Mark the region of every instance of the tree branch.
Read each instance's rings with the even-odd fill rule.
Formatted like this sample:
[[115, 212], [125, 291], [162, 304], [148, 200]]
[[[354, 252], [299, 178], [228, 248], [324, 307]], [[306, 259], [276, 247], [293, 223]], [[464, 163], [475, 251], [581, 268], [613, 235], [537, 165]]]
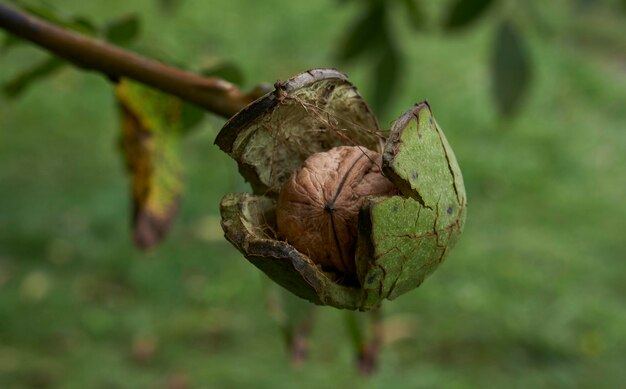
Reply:
[[243, 93], [233, 84], [215, 77], [204, 77], [175, 68], [87, 36], [61, 28], [8, 5], [0, 4], [0, 28], [32, 42], [80, 67], [98, 71], [112, 78], [126, 77], [140, 82], [190, 102], [228, 119], [245, 106], [263, 94], [262, 88], [256, 88], [248, 94]]

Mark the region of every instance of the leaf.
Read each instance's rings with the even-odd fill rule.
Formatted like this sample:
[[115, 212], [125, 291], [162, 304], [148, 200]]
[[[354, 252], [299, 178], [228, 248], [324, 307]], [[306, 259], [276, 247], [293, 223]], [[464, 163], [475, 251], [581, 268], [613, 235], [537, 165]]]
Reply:
[[339, 61], [349, 61], [359, 56], [375, 47], [380, 46], [386, 33], [385, 25], [386, 21], [386, 12], [385, 3], [376, 1], [370, 4], [364, 13], [351, 28], [343, 42], [339, 48], [338, 57]]
[[52, 23], [59, 25], [63, 25], [66, 21], [62, 16], [58, 15], [58, 11], [48, 4], [36, 4], [38, 5], [30, 4], [24, 4], [20, 3], [19, 6], [26, 11], [40, 18]]
[[577, 11], [588, 11], [598, 5], [598, 2], [594, 0], [576, 0], [574, 5], [578, 8]]
[[93, 36], [97, 35], [98, 29], [92, 21], [87, 18], [83, 16], [75, 16], [71, 20], [66, 26], [76, 31], [81, 32], [88, 35]]
[[[51, 75], [63, 66], [67, 64], [64, 60], [56, 57], [50, 57], [39, 62], [23, 71], [12, 80], [5, 84], [3, 91], [6, 96], [10, 98], [14, 98], [21, 94], [32, 83], [42, 79]], [[17, 6], [34, 15], [58, 26], [80, 32], [92, 36], [97, 34], [97, 30], [93, 23], [88, 19], [80, 16], [68, 17], [59, 14], [59, 12], [52, 7], [46, 4], [34, 5], [30, 4], [16, 3]], [[31, 42], [17, 37], [11, 34], [7, 34], [0, 47], [0, 52], [5, 53], [14, 48]]]
[[181, 132], [182, 110], [182, 100], [123, 78], [116, 86], [116, 96], [120, 110], [122, 130], [121, 150], [127, 164], [131, 180], [133, 206], [132, 217], [133, 236], [135, 244], [144, 249], [152, 248], [164, 238], [176, 214], [183, 186], [182, 171], [182, 164], [178, 150]]
[[22, 72], [4, 85], [3, 92], [8, 98], [15, 98], [25, 91], [30, 85], [51, 75], [65, 65], [67, 63], [56, 57], [49, 57]]
[[129, 44], [138, 36], [140, 29], [140, 20], [136, 14], [129, 14], [110, 21], [104, 26], [103, 30], [104, 36], [106, 40], [117, 45], [124, 46]]
[[183, 101], [181, 109], [181, 129], [184, 136], [188, 133], [202, 121], [205, 117], [206, 112], [204, 109], [200, 108], [195, 105], [188, 102]]
[[6, 33], [1, 45], [0, 46], [0, 53], [4, 54], [13, 48], [26, 43], [26, 41], [12, 34], [8, 33]]
[[448, 30], [453, 31], [469, 26], [482, 16], [494, 2], [494, 0], [455, 0], [448, 11], [447, 16], [444, 23], [444, 27]]
[[393, 99], [393, 93], [397, 88], [402, 65], [400, 54], [392, 43], [388, 41], [388, 44], [383, 51], [377, 64], [374, 70], [374, 82], [372, 104], [373, 109], [379, 118], [383, 116], [388, 109]]
[[182, 4], [182, 0], [157, 0], [157, 3], [161, 10], [171, 12], [169, 11], [174, 11]]
[[84, 16], [78, 16], [68, 17], [50, 5], [45, 3], [36, 5], [30, 4], [20, 4], [21, 8], [30, 13], [53, 24], [89, 35], [95, 35], [97, 31], [94, 23]]
[[494, 102], [500, 114], [507, 116], [511, 116], [518, 110], [527, 91], [532, 77], [530, 60], [522, 37], [512, 24], [505, 20], [500, 25], [496, 33], [495, 42], [493, 49], [491, 63], [492, 87]]
[[216, 77], [221, 78], [232, 83], [240, 85], [244, 83], [245, 78], [243, 72], [239, 66], [232, 62], [220, 62], [220, 63], [207, 67], [200, 72], [203, 76], [210, 77]]
[[[21, 8], [29, 13], [58, 26], [62, 27], [93, 36], [97, 34], [97, 29], [94, 24], [87, 18], [83, 16], [77, 16], [69, 17], [62, 15], [55, 8], [48, 4], [26, 4], [18, 2], [13, 2], [15, 6]], [[7, 34], [0, 48], [1, 52], [6, 52], [12, 48], [30, 42], [11, 34]]]
[[410, 25], [414, 30], [419, 31], [424, 30], [426, 23], [426, 17], [420, 1], [418, 0], [403, 0], [403, 4], [404, 4], [409, 21]]

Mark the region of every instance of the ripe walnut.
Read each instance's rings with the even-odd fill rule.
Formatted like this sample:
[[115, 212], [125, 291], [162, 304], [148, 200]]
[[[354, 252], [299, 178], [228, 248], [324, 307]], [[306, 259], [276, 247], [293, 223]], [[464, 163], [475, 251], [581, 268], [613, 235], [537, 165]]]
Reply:
[[276, 85], [276, 90], [255, 101], [230, 119], [216, 138], [216, 143], [237, 162], [240, 173], [251, 185], [253, 193], [229, 193], [221, 201], [222, 226], [226, 237], [251, 263], [277, 283], [298, 296], [316, 304], [356, 310], [376, 309], [386, 299], [393, 299], [418, 287], [442, 263], [460, 235], [465, 221], [466, 199], [462, 175], [455, 157], [427, 102], [418, 103], [395, 120], [388, 131], [382, 130], [370, 109], [346, 76], [332, 69], [312, 69]]
[[325, 152], [315, 153], [308, 158], [300, 169], [294, 172], [280, 191], [276, 213], [278, 232], [281, 237], [324, 269], [341, 273], [344, 277], [353, 278], [356, 273], [354, 257], [358, 228], [358, 214], [363, 202], [368, 196], [379, 195], [393, 195], [398, 193], [394, 185], [381, 173], [382, 157], [379, 153], [357, 146], [340, 146]]

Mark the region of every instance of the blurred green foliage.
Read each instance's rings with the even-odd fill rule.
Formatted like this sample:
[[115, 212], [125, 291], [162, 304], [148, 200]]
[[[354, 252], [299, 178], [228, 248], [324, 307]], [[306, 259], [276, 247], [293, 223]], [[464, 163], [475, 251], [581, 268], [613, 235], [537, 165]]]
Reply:
[[[188, 185], [178, 220], [164, 245], [148, 255], [137, 252], [129, 243], [127, 184], [116, 148], [119, 130], [111, 87], [103, 77], [66, 68], [32, 86], [18, 101], [0, 100], [0, 387], [126, 388], [147, 387], [487, 387], [620, 387], [626, 378], [626, 246], [623, 239], [626, 228], [626, 138], [625, 15], [615, 12], [615, 1], [543, 1], [540, 12], [516, 21], [532, 59], [533, 85], [516, 120], [503, 122], [490, 99], [489, 63], [499, 16], [496, 11], [483, 15], [480, 22], [458, 34], [414, 34], [409, 22], [396, 25], [395, 41], [405, 59], [399, 89], [390, 96], [383, 127], [417, 101], [427, 97], [463, 168], [469, 199], [467, 230], [448, 260], [420, 289], [385, 305], [386, 339], [380, 372], [369, 380], [354, 376], [352, 348], [339, 310], [321, 309], [308, 364], [298, 370], [291, 369], [281, 343], [281, 333], [264, 307], [264, 278], [222, 238], [217, 207], [223, 193], [248, 190], [229, 158], [211, 144], [223, 120], [207, 117], [183, 142]], [[362, 10], [358, 2], [287, 2], [275, 0], [248, 2], [186, 0], [164, 13], [154, 0], [91, 2], [59, 0], [53, 4], [69, 14], [87, 15], [99, 26], [123, 14], [141, 14], [142, 32], [135, 43], [137, 49], [194, 69], [222, 61], [239, 64], [248, 85], [285, 78], [311, 67], [339, 65], [372, 101], [371, 64], [359, 60], [342, 66], [333, 50]], [[23, 44], [0, 58], [3, 85], [48, 54]], [[424, 2], [426, 21], [444, 20], [447, 8]], [[391, 20], [407, 20], [400, 6], [390, 10]]]
[[[544, 8], [538, 0], [521, 1], [507, 0], [454, 0], [430, 5], [422, 0], [365, 0], [358, 3], [362, 9], [347, 30], [338, 47], [337, 57], [343, 64], [359, 59], [363, 62], [373, 62], [372, 77], [374, 81], [372, 91], [373, 98], [371, 102], [375, 112], [388, 115], [389, 101], [402, 87], [401, 79], [405, 69], [404, 49], [398, 43], [407, 39], [396, 39], [402, 21], [408, 22], [414, 33], [423, 34], [436, 32], [455, 33], [464, 32], [481, 23], [498, 26], [492, 31], [494, 43], [491, 48], [490, 80], [492, 101], [501, 116], [509, 119], [523, 108], [528, 90], [532, 84], [532, 57], [526, 48], [526, 41], [532, 33], [545, 34]], [[591, 1], [579, 0], [560, 7], [580, 9], [601, 8], [617, 10], [622, 6], [616, 1]], [[442, 16], [432, 17], [438, 11]], [[406, 18], [397, 17], [401, 12]], [[429, 20], [438, 20], [434, 24]], [[486, 17], [491, 11], [491, 18]]]

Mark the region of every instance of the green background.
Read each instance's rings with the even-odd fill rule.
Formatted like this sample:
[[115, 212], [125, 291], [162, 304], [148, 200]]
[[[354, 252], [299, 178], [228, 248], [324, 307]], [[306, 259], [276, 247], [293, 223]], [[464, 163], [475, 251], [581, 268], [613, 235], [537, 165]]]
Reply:
[[[542, 4], [541, 13], [551, 30], [542, 34], [522, 23], [533, 66], [534, 81], [524, 108], [515, 120], [500, 119], [490, 99], [489, 54], [499, 10], [461, 34], [411, 33], [398, 7], [392, 17], [397, 23], [395, 34], [406, 58], [401, 87], [381, 123], [384, 127], [417, 101], [427, 98], [460, 163], [468, 192], [468, 218], [464, 234], [445, 264], [418, 289], [385, 305], [386, 340], [378, 374], [366, 379], [357, 375], [342, 311], [321, 308], [313, 335], [309, 362], [297, 370], [291, 367], [278, 328], [266, 310], [264, 276], [246, 261], [221, 237], [218, 202], [226, 192], [249, 190], [236, 173], [235, 164], [211, 143], [224, 120], [210, 117], [183, 141], [187, 188], [179, 216], [165, 244], [147, 255], [131, 247], [129, 224], [129, 189], [122, 161], [116, 150], [119, 129], [111, 87], [100, 75], [67, 69], [31, 88], [17, 101], [0, 100], [0, 387], [126, 388], [149, 387], [313, 387], [617, 387], [626, 380], [626, 41], [626, 16], [604, 6], [581, 10], [566, 0]], [[127, 12], [140, 12], [144, 29], [135, 49], [193, 69], [220, 59], [235, 61], [243, 69], [248, 87], [285, 78], [312, 67], [339, 66], [368, 97], [371, 83], [370, 64], [365, 60], [344, 67], [333, 60], [333, 51], [360, 8], [353, 1], [341, 6], [335, 1], [184, 1], [176, 11], [161, 12], [153, 0], [86, 2], [64, 0], [53, 3], [67, 14], [86, 14], [98, 23]], [[44, 55], [42, 51], [26, 46], [0, 58], [0, 83]], [[444, 6], [429, 7], [433, 26]]]

